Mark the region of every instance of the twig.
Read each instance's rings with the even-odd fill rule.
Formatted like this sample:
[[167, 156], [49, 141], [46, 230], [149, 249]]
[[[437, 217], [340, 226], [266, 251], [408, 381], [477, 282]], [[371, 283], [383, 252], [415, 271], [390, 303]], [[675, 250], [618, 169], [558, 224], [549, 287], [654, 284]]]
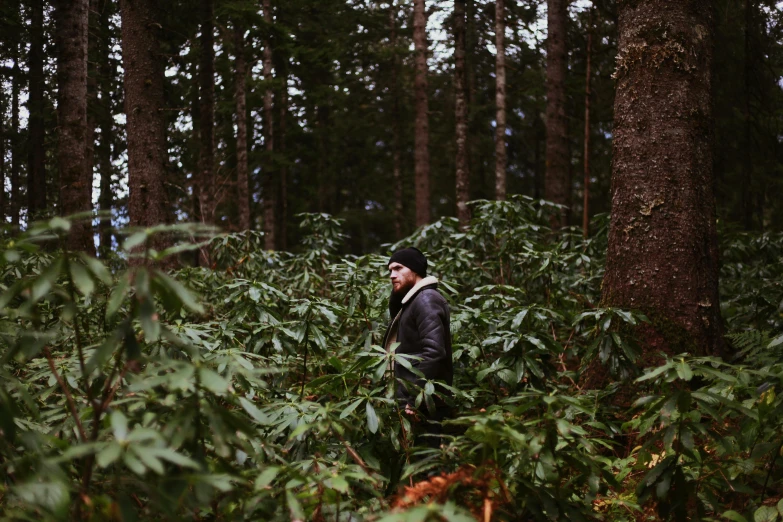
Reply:
[[87, 442], [87, 437], [77, 412], [73, 398], [64, 381], [57, 371], [52, 358], [51, 353], [48, 347], [44, 347], [43, 351], [46, 357], [51, 371], [64, 393], [72, 415], [77, 426], [82, 442]]

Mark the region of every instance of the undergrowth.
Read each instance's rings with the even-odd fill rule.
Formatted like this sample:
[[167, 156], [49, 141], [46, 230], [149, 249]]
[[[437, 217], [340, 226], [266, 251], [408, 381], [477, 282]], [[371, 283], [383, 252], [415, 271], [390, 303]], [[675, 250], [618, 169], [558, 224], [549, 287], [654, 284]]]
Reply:
[[[660, 366], [641, 370], [634, 364], [645, 348], [632, 337], [633, 327], [647, 319], [635, 311], [599, 307], [606, 243], [606, 217], [598, 217], [590, 240], [571, 230], [554, 233], [546, 226], [554, 206], [522, 197], [505, 202], [474, 202], [474, 220], [465, 231], [449, 217], [422, 228], [402, 243], [423, 249], [451, 307], [456, 382], [447, 398], [455, 411], [440, 449], [413, 448], [408, 421], [395, 403], [388, 361], [403, 359], [378, 347], [388, 318], [387, 255], [340, 257], [340, 221], [322, 213], [301, 216], [307, 237], [295, 253], [264, 251], [261, 233], [223, 235], [201, 244], [182, 243], [164, 252], [153, 251], [151, 238], [162, 234], [168, 241], [204, 233], [196, 227], [185, 225], [129, 232], [120, 255], [100, 260], [60, 249], [71, 223], [59, 217], [3, 240], [0, 271], [0, 474], [0, 515], [6, 519], [159, 520], [527, 520], [775, 520], [782, 517], [783, 347], [783, 236], [723, 234], [722, 248], [722, 310], [734, 356], [728, 360], [677, 354]], [[213, 268], [183, 268], [167, 272], [155, 267], [198, 248], [208, 249]], [[615, 379], [603, 390], [581, 388], [581, 371], [600, 362]], [[630, 408], [611, 398], [630, 383], [636, 396]], [[427, 384], [416, 399], [423, 408], [439, 391]]]

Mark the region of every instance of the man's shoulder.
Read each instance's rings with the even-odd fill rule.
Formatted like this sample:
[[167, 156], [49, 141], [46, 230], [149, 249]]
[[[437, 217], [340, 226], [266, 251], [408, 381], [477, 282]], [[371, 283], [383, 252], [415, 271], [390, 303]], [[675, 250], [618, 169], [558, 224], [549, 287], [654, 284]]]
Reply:
[[416, 307], [423, 306], [431, 306], [435, 305], [440, 306], [447, 307], [447, 302], [438, 289], [437, 284], [432, 284], [421, 289], [414, 298], [411, 304]]

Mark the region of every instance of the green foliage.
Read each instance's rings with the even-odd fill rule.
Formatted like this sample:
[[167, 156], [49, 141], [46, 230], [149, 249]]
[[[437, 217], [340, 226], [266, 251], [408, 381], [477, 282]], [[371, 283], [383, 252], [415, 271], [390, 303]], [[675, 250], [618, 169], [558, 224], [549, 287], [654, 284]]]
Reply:
[[[723, 310], [737, 359], [729, 361], [679, 354], [642, 373], [636, 363], [644, 348], [633, 337], [635, 326], [647, 319], [634, 311], [598, 308], [606, 237], [603, 216], [592, 224], [599, 233], [588, 241], [570, 229], [555, 234], [546, 226], [554, 206], [519, 196], [505, 202], [475, 201], [473, 223], [464, 231], [449, 217], [422, 228], [404, 242], [424, 249], [451, 305], [455, 382], [447, 395], [438, 383], [427, 382], [416, 398], [422, 410], [439, 394], [454, 407], [440, 448], [413, 447], [412, 425], [396, 404], [389, 362], [410, 366], [407, 358], [379, 347], [387, 319], [386, 255], [340, 256], [341, 221], [324, 214], [301, 215], [305, 237], [297, 254], [265, 251], [261, 235], [251, 232], [221, 236], [208, 243], [214, 268], [186, 268], [166, 273], [154, 264], [205, 245], [181, 245], [159, 253], [151, 249], [156, 234], [202, 233], [188, 226], [164, 227], [128, 234], [124, 254], [110, 262], [52, 248], [69, 230], [69, 221], [56, 218], [4, 243], [0, 257], [0, 474], [0, 513], [4, 518], [71, 519], [376, 520], [466, 520], [489, 504], [498, 520], [633, 520], [653, 505], [661, 519], [777, 520], [783, 467], [779, 434], [783, 428], [783, 337], [780, 326], [780, 258], [754, 256], [783, 248], [780, 236], [732, 236], [724, 243]], [[401, 484], [426, 480], [429, 474], [457, 470], [476, 476], [474, 483], [451, 484], [434, 503], [393, 511], [390, 496]], [[600, 363], [618, 380], [602, 390], [582, 389], [582, 370]], [[490, 471], [495, 478], [479, 488], [479, 478]], [[634, 399], [621, 400], [630, 385]]]

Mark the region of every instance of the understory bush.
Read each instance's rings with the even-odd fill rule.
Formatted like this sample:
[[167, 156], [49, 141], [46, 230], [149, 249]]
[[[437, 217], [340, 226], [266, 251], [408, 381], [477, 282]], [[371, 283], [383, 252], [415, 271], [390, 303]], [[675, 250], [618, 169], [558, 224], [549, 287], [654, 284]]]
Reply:
[[[550, 231], [548, 218], [557, 207], [521, 196], [505, 202], [474, 201], [472, 224], [463, 230], [453, 218], [442, 218], [380, 254], [341, 257], [341, 221], [325, 214], [301, 215], [307, 237], [294, 253], [264, 251], [262, 234], [252, 231], [215, 237], [202, 243], [176, 242], [206, 233], [189, 224], [128, 232], [121, 253], [100, 260], [62, 249], [71, 222], [59, 217], [4, 240], [0, 257], [0, 517], [16, 520], [474, 520], [777, 520], [783, 517], [783, 321], [783, 236], [723, 234], [721, 293], [731, 359], [662, 354], [660, 367], [640, 369], [636, 363], [645, 347], [633, 337], [634, 327], [648, 320], [636, 311], [602, 307], [600, 292], [609, 219], [597, 217], [588, 240], [577, 230]], [[413, 447], [410, 424], [397, 405], [388, 363], [411, 364], [379, 347], [388, 319], [387, 253], [403, 244], [423, 249], [451, 307], [455, 383], [446, 395], [454, 411], [440, 449]], [[210, 259], [212, 268], [161, 269], [197, 249]], [[586, 389], [584, 370], [602, 364], [611, 378], [603, 389]], [[416, 399], [424, 409], [443, 389], [427, 382]], [[176, 246], [158, 252], [158, 237]]]

